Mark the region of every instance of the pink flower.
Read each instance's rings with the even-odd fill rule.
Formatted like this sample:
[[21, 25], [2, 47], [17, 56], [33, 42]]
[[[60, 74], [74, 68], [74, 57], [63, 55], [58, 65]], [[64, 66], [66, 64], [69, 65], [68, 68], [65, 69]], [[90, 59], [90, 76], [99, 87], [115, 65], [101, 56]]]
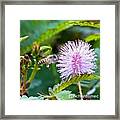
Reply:
[[89, 48], [92, 46], [88, 43], [84, 42], [81, 40], [76, 40], [74, 41], [69, 41], [62, 46], [60, 47], [59, 52], [58, 58], [59, 58], [56, 67], [57, 65], [58, 71], [61, 75], [60, 76], [63, 80], [67, 79], [72, 76], [76, 75], [87, 74], [91, 74], [95, 72], [96, 64], [96, 57], [94, 49]]

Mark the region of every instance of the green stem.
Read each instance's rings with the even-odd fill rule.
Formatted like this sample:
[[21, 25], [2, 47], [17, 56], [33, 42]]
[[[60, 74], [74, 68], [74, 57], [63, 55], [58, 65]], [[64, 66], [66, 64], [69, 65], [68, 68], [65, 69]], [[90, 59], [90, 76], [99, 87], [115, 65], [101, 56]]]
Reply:
[[38, 69], [38, 66], [37, 61], [34, 65], [34, 68], [31, 75], [29, 79], [30, 84], [31, 83], [35, 76]]
[[26, 90], [26, 86], [27, 76], [27, 69], [24, 74], [24, 81], [23, 82], [25, 86], [24, 86]]
[[23, 83], [26, 82], [27, 78], [26, 79], [27, 74], [26, 76], [26, 71], [22, 72], [20, 70], [21, 74], [20, 72], [21, 76], [21, 80]]
[[79, 90], [81, 100], [83, 100], [83, 96], [81, 87], [80, 82], [80, 81], [77, 83]]

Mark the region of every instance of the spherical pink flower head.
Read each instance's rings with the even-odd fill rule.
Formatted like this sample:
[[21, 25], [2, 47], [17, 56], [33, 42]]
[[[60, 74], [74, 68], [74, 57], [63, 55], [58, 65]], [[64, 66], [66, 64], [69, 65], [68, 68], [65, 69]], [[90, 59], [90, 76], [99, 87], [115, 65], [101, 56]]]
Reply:
[[72, 76], [76, 75], [87, 74], [91, 74], [95, 72], [94, 69], [95, 71], [96, 65], [96, 57], [94, 49], [89, 48], [92, 46], [88, 43], [84, 42], [81, 40], [77, 40], [75, 41], [69, 41], [59, 48], [59, 54], [58, 58], [59, 58], [56, 67], [57, 65], [58, 71], [61, 75], [60, 77], [64, 80]]

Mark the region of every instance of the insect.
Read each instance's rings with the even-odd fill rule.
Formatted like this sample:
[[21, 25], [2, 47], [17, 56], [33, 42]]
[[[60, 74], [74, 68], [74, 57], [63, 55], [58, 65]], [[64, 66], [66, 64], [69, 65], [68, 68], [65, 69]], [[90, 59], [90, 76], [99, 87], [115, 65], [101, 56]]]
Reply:
[[55, 54], [51, 55], [50, 55], [45, 58], [41, 59], [38, 63], [39, 65], [43, 64], [47, 64], [48, 66], [46, 67], [49, 67], [50, 64], [55, 63], [57, 62], [58, 58], [59, 57]]

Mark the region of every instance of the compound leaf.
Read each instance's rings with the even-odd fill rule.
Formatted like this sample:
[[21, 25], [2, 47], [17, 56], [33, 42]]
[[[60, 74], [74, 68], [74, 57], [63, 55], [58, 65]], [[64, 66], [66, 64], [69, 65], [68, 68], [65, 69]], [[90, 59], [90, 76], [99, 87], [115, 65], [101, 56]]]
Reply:
[[53, 89], [53, 94], [57, 94], [58, 93], [69, 86], [80, 81], [85, 80], [98, 80], [101, 78], [97, 75], [93, 74], [87, 75], [89, 74], [83, 74], [85, 75], [76, 76], [72, 78], [71, 79], [66, 81], [62, 81], [61, 83], [54, 86]]

